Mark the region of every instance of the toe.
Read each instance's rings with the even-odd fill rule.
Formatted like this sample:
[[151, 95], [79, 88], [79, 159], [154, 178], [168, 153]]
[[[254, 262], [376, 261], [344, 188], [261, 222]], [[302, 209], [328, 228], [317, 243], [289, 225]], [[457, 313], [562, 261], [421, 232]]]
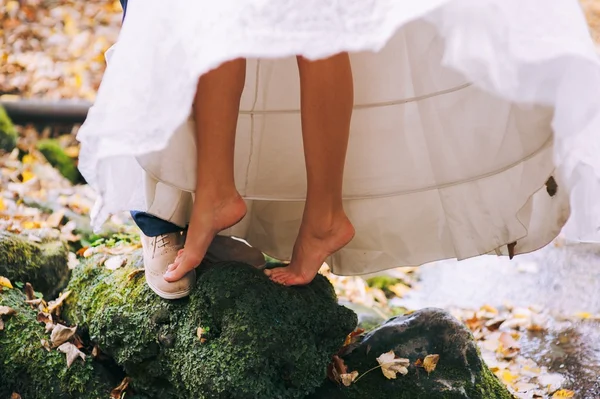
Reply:
[[287, 285], [287, 281], [289, 280], [289, 274], [284, 271], [284, 272], [272, 276], [271, 279], [274, 282], [283, 285]]
[[192, 265], [182, 262], [178, 264], [173, 264], [174, 267], [166, 272], [163, 276], [166, 281], [171, 282], [177, 281], [184, 277], [186, 274], [195, 268], [195, 265], [191, 264]]

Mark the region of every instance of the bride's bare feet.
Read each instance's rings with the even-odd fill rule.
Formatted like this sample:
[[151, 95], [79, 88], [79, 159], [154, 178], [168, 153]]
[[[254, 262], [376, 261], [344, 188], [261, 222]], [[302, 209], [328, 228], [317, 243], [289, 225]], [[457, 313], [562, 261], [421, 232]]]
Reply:
[[272, 281], [288, 286], [297, 285], [304, 285], [310, 283], [315, 277], [326, 258], [342, 248], [351, 241], [355, 233], [354, 228], [346, 216], [343, 214], [335, 218], [329, 223], [322, 221], [319, 223], [303, 223], [294, 246], [291, 262], [288, 266], [264, 271]]
[[209, 246], [214, 238], [219, 232], [236, 224], [246, 215], [246, 206], [244, 201], [237, 192], [235, 194], [227, 196], [220, 196], [225, 199], [215, 200], [207, 196], [201, 197], [197, 196], [195, 200], [190, 223], [184, 247], [179, 253], [173, 264], [168, 266], [167, 271], [164, 275], [165, 280], [171, 282], [179, 280], [191, 270], [197, 267], [201, 262], [204, 257]]

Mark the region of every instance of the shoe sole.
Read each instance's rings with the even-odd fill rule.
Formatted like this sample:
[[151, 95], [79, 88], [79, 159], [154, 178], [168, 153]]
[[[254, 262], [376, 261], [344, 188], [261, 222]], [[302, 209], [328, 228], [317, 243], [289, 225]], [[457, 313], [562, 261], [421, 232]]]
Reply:
[[174, 293], [165, 292], [159, 289], [152, 285], [148, 279], [146, 277], [146, 282], [153, 292], [157, 294], [160, 298], [172, 300], [175, 299], [180, 299], [188, 296], [191, 292], [193, 287], [192, 286], [189, 290], [176, 292]]

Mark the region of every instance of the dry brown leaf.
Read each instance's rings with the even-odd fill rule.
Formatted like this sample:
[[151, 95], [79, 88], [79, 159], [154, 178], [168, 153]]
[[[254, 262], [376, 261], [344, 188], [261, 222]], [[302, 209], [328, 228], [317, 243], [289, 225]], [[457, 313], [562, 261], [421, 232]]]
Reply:
[[58, 348], [59, 351], [65, 353], [67, 357], [67, 366], [70, 367], [79, 356], [85, 362], [86, 355], [79, 350], [76, 346], [68, 342], [66, 342], [61, 345]]
[[26, 300], [25, 303], [31, 305], [33, 309], [34, 308], [37, 306], [41, 305], [44, 302], [42, 298], [37, 298], [30, 300]]
[[475, 332], [481, 328], [485, 322], [485, 321], [479, 318], [475, 315], [474, 316], [470, 318], [465, 320], [464, 322], [467, 326], [472, 332]]
[[490, 320], [485, 323], [485, 327], [490, 331], [494, 331], [498, 330], [501, 325], [506, 321], [506, 318], [502, 317], [497, 317], [495, 318]]
[[51, 314], [39, 311], [37, 316], [36, 319], [38, 322], [49, 323], [53, 323], [53, 318]]
[[56, 212], [53, 212], [46, 220], [46, 224], [50, 227], [55, 228], [59, 227], [63, 219], [65, 214], [65, 210], [60, 210]]
[[397, 358], [393, 350], [379, 356], [377, 360], [381, 367], [383, 373], [386, 378], [391, 379], [395, 379], [397, 373], [404, 375], [408, 374], [408, 367], [410, 363], [409, 359], [401, 358]]
[[440, 357], [437, 353], [432, 355], [428, 355], [424, 358], [423, 363], [423, 367], [428, 374], [429, 374], [434, 371], [436, 367]]
[[72, 338], [72, 342], [78, 349], [82, 349], [84, 346], [83, 342], [79, 336], [80, 335], [75, 334]]
[[343, 346], [346, 346], [356, 341], [356, 337], [360, 336], [365, 330], [361, 328], [357, 328], [357, 329], [349, 334], [346, 338]]
[[111, 391], [110, 396], [111, 399], [119, 399], [123, 396], [122, 395], [127, 389], [130, 382], [130, 377], [125, 377], [120, 384]]
[[506, 332], [502, 332], [498, 340], [500, 344], [498, 347], [497, 352], [503, 356], [503, 357], [508, 359], [513, 357], [517, 355], [520, 350], [520, 346], [518, 342], [514, 339], [512, 335]]
[[0, 331], [4, 330], [4, 326], [5, 326], [2, 316], [10, 316], [16, 314], [16, 311], [13, 309], [7, 306], [0, 306]]
[[30, 301], [36, 299], [34, 290], [32, 285], [28, 282], [27, 282], [24, 287], [24, 289], [27, 299], [28, 300]]
[[359, 374], [358, 371], [351, 371], [353, 372], [349, 373], [340, 374], [340, 378], [343, 385], [347, 387], [348, 387], [355, 381]]
[[90, 248], [86, 248], [85, 252], [84, 250], [82, 255], [84, 258], [88, 258], [92, 256], [96, 251], [95, 247], [88, 247]]
[[0, 306], [0, 316], [10, 316], [16, 314], [16, 311], [13, 309], [7, 306]]
[[76, 326], [70, 328], [65, 326], [61, 324], [57, 324], [52, 331], [51, 337], [51, 342], [53, 347], [57, 347], [70, 340], [76, 332], [77, 328]]
[[146, 270], [142, 268], [140, 269], [136, 269], [129, 273], [127, 276], [128, 281], [130, 281], [137, 276], [145, 271]]
[[100, 354], [100, 350], [96, 343], [92, 350], [92, 354], [93, 358], [97, 358]]
[[126, 262], [126, 258], [122, 256], [116, 255], [118, 256], [113, 256], [105, 261], [104, 264], [105, 267], [110, 270], [115, 270], [123, 266]]
[[332, 356], [332, 360], [328, 366], [327, 371], [327, 375], [329, 379], [333, 382], [340, 383], [342, 382], [341, 377], [342, 374], [347, 374], [348, 372], [347, 367], [342, 359], [337, 355]]
[[13, 392], [11, 396], [11, 399], [21, 399], [21, 395], [15, 392]]
[[41, 339], [41, 341], [40, 341], [42, 345], [42, 347], [46, 349], [47, 351], [51, 351], [51, 349], [50, 345], [46, 339]]
[[10, 281], [5, 277], [0, 276], [0, 287], [3, 287], [7, 288], [12, 289], [13, 287]]
[[51, 322], [47, 322], [45, 325], [45, 333], [49, 333], [53, 331], [56, 326], [55, 324]]
[[57, 299], [48, 303], [48, 309], [49, 313], [59, 316], [62, 305], [65, 299], [70, 295], [71, 291], [67, 291], [63, 293]]
[[206, 330], [203, 328], [202, 327], [198, 327], [197, 330], [197, 336], [201, 343], [205, 343], [207, 341], [206, 334]]

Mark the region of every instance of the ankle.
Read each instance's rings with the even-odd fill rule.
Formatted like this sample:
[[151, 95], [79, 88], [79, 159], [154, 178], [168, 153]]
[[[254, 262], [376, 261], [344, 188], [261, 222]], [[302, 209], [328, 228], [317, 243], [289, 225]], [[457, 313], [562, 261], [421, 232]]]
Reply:
[[235, 187], [228, 187], [202, 186], [196, 190], [196, 201], [201, 201], [207, 203], [223, 204], [224, 203], [235, 202], [243, 199]]
[[303, 225], [312, 235], [321, 236], [328, 236], [334, 234], [341, 229], [353, 228], [350, 221], [342, 208], [341, 210], [334, 210], [323, 212], [312, 212], [306, 211], [303, 220]]

